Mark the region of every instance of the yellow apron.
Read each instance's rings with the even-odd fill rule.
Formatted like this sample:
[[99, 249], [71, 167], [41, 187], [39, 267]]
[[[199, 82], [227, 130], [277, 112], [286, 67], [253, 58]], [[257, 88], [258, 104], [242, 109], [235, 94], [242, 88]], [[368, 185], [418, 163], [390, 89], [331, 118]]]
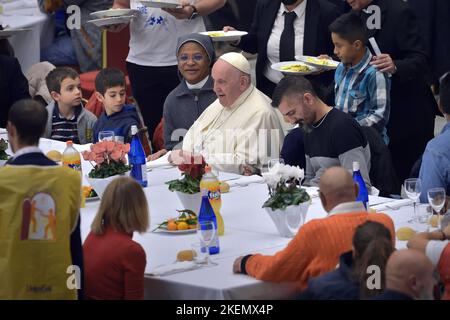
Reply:
[[41, 166], [14, 166], [8, 165], [0, 170], [0, 299], [76, 299], [76, 290], [66, 283], [71, 275], [67, 271], [72, 264], [70, 249], [70, 235], [75, 227], [79, 211], [81, 192], [81, 177], [79, 173], [66, 167], [54, 166], [45, 167]]

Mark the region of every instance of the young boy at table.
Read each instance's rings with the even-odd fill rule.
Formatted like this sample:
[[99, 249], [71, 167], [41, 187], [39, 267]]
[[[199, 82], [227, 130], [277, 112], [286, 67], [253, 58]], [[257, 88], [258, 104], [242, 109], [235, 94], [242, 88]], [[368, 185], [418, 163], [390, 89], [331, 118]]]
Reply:
[[99, 209], [92, 223], [90, 232], [84, 243], [83, 248], [85, 263], [85, 294], [88, 299], [101, 300], [113, 300], [144, 299], [144, 274], [146, 263], [146, 255], [141, 245], [132, 240], [133, 232], [143, 233], [149, 228], [149, 213], [147, 200], [141, 186], [136, 181], [129, 177], [121, 177], [112, 181], [107, 187], [103, 195]]
[[79, 74], [74, 70], [67, 67], [57, 67], [48, 74], [46, 78], [46, 83], [51, 96], [54, 101], [47, 105], [48, 117], [46, 129], [44, 137], [62, 141], [72, 140], [75, 144], [86, 144], [92, 142], [92, 132], [94, 125], [97, 120], [96, 116], [83, 107], [82, 100]]
[[336, 19], [329, 27], [335, 48], [334, 53], [338, 56], [341, 61], [335, 72], [335, 107], [349, 114], [362, 126], [372, 127], [379, 133], [387, 146], [389, 140], [386, 127], [389, 119], [390, 109], [390, 80], [385, 73], [379, 71], [373, 66], [370, 63], [373, 57], [370, 51], [366, 45], [367, 41], [367, 36], [362, 20], [354, 13], [347, 13]]
[[139, 115], [135, 107], [131, 105], [126, 105], [126, 86], [125, 77], [122, 71], [114, 68], [107, 68], [100, 71], [95, 80], [96, 94], [97, 99], [104, 105], [104, 111], [98, 120], [94, 127], [94, 141], [97, 142], [99, 138], [98, 136], [101, 131], [114, 131], [115, 140], [127, 143], [131, 141], [131, 125], [137, 125], [138, 129], [142, 127]]

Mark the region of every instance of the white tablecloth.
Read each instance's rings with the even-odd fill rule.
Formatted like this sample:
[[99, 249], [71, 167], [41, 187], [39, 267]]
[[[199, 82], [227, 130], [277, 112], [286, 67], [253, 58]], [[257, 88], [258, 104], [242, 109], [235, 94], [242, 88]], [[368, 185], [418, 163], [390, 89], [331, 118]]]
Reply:
[[[268, 299], [289, 298], [293, 292], [293, 285], [286, 283], [282, 284], [263, 282], [244, 275], [236, 275], [232, 273], [233, 262], [236, 257], [251, 253], [273, 254], [286, 246], [290, 239], [280, 237], [270, 218], [261, 207], [269, 195], [265, 184], [252, 184], [246, 187], [232, 187], [230, 192], [222, 195], [222, 214], [225, 226], [225, 235], [220, 238], [220, 253], [211, 257], [219, 265], [161, 277], [145, 276], [145, 298], [150, 299]], [[176, 209], [183, 209], [176, 195], [168, 190], [164, 182], [181, 176], [177, 168], [171, 169], [156, 169], [148, 173], [149, 187], [144, 189], [149, 203], [152, 230], [161, 222], [177, 215]], [[178, 235], [148, 232], [141, 235], [136, 233], [133, 239], [142, 245], [147, 255], [147, 263], [146, 272], [150, 272], [152, 268], [174, 262], [179, 251], [189, 249], [191, 243], [198, 242], [196, 234]], [[84, 242], [89, 232], [92, 221], [101, 201], [87, 202], [81, 213], [81, 235]], [[412, 207], [408, 206], [385, 212], [391, 216], [397, 229], [402, 226], [418, 227], [407, 223], [412, 215]], [[314, 197], [308, 212], [306, 220], [326, 217], [318, 197]], [[41, 147], [46, 151], [53, 149], [63, 151], [65, 143], [41, 139]], [[370, 206], [393, 200], [379, 197], [370, 197]], [[396, 248], [406, 248], [406, 241], [397, 241]], [[89, 164], [83, 161], [83, 169], [86, 175], [90, 169]], [[74, 146], [80, 151], [90, 148], [86, 146]]]
[[18, 59], [20, 63], [24, 74], [31, 66], [39, 62], [40, 62], [40, 53], [41, 49], [51, 44], [53, 37], [54, 29], [52, 20], [46, 15], [40, 12], [37, 6], [37, 0], [36, 3], [36, 8], [32, 9], [29, 8], [7, 12], [0, 16], [0, 22], [4, 25], [9, 25], [10, 28], [30, 28], [30, 31], [20, 33], [9, 38], [8, 39], [15, 51], [15, 55]]

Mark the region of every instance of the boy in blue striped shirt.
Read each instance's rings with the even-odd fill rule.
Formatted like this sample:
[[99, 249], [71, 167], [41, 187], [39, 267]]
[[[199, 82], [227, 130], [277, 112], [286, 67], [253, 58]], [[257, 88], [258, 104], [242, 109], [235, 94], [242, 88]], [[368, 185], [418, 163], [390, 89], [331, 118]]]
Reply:
[[341, 61], [335, 73], [335, 104], [337, 108], [351, 115], [362, 126], [366, 126], [373, 127], [381, 136], [387, 145], [389, 142], [386, 126], [389, 119], [390, 107], [390, 79], [383, 73], [370, 64], [373, 57], [370, 51], [366, 45], [367, 41], [367, 35], [362, 21], [355, 13], [347, 13], [336, 19], [329, 27], [332, 36], [332, 40], [335, 47], [334, 52]]

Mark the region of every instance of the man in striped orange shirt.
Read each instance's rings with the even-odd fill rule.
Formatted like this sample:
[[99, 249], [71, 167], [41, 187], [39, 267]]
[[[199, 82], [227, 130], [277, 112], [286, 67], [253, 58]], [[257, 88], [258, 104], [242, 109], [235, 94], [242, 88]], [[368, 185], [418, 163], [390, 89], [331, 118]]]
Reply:
[[284, 249], [271, 256], [267, 256], [259, 254], [243, 256], [236, 259], [233, 266], [233, 272], [247, 274], [260, 280], [278, 282], [295, 282], [298, 289], [302, 290], [306, 288], [308, 279], [321, 275], [334, 269], [338, 263], [341, 254], [352, 250], [352, 238], [356, 227], [368, 220], [381, 223], [389, 229], [394, 240], [395, 238], [395, 231], [393, 222], [390, 217], [382, 213], [368, 213], [361, 202], [356, 202], [358, 188], [349, 172], [345, 169], [340, 167], [333, 167], [326, 170], [320, 180], [320, 198], [324, 208], [328, 213], [328, 217], [321, 219], [315, 219], [307, 223], [300, 228], [297, 234]]

